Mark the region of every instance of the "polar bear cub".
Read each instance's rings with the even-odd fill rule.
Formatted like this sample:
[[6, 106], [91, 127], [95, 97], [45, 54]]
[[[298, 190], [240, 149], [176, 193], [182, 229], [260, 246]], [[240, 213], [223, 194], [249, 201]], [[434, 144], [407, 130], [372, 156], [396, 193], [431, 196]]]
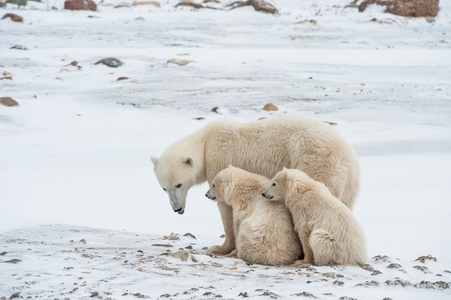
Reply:
[[248, 172], [239, 168], [230, 166], [216, 175], [209, 190], [205, 193], [208, 198], [220, 202], [224, 202], [233, 208], [233, 227], [236, 240], [236, 256], [248, 262], [269, 265], [284, 265], [291, 264], [301, 256], [301, 248], [299, 239], [294, 229], [290, 213], [282, 203], [266, 201], [262, 196], [263, 190], [270, 184], [270, 180], [263, 176]]
[[325, 185], [312, 179], [306, 174], [299, 170], [285, 168], [276, 174], [268, 188], [262, 194], [266, 199], [283, 202], [291, 213], [295, 229], [299, 236], [304, 251], [304, 259], [296, 261], [292, 266], [298, 266], [304, 264], [327, 265], [360, 265], [365, 263], [367, 259], [366, 242], [364, 232], [349, 208], [332, 195]]

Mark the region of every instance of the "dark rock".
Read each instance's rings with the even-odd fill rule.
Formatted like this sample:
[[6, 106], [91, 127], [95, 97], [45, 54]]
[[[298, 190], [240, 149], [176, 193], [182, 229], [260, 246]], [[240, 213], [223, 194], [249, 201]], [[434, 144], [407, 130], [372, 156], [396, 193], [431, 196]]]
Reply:
[[439, 0], [364, 0], [359, 6], [359, 11], [363, 12], [369, 4], [376, 4], [386, 6], [385, 12], [401, 16], [410, 17], [433, 17], [437, 16], [439, 9]]
[[22, 45], [15, 45], [13, 46], [9, 49], [24, 50], [29, 50], [28, 48]]
[[10, 107], [14, 106], [18, 106], [19, 105], [18, 102], [13, 99], [14, 98], [8, 97], [0, 97], [0, 103], [3, 105]]
[[23, 22], [23, 18], [20, 16], [15, 14], [9, 13], [5, 14], [2, 18], [2, 19], [9, 18], [14, 22]]
[[118, 59], [111, 57], [107, 58], [102, 59], [95, 63], [95, 65], [99, 64], [103, 64], [109, 67], [116, 68], [122, 65], [124, 63]]
[[64, 4], [64, 9], [75, 10], [87, 10], [96, 11], [97, 6], [96, 3], [91, 0], [66, 0]]

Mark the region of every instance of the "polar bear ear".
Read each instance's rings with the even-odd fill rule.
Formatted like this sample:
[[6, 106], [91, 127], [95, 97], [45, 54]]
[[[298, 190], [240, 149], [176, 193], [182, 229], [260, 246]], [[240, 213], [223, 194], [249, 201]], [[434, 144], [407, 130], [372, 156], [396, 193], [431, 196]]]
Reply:
[[153, 156], [151, 156], [151, 160], [155, 167], [157, 166], [158, 162], [159, 159], [157, 157]]
[[289, 170], [285, 167], [283, 167], [283, 171]]
[[183, 163], [187, 165], [192, 166], [193, 164], [193, 158], [191, 156], [187, 156], [183, 159]]

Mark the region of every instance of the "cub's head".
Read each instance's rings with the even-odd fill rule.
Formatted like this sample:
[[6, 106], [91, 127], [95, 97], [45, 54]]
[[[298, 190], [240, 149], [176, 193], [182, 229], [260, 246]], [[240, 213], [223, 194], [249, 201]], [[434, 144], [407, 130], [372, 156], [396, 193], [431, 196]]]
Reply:
[[267, 199], [273, 201], [284, 201], [286, 196], [287, 187], [290, 181], [291, 181], [290, 170], [284, 167], [282, 171], [278, 172], [271, 181], [270, 186], [261, 194]]
[[152, 156], [151, 159], [153, 163], [156, 176], [159, 183], [163, 189], [169, 196], [169, 200], [173, 210], [179, 214], [183, 214], [185, 210], [186, 197], [189, 189], [196, 184], [196, 173], [195, 162], [191, 156], [186, 156], [172, 157], [163, 155], [162, 157], [158, 158]]
[[231, 205], [230, 201], [232, 197], [230, 197], [234, 187], [233, 175], [234, 167], [230, 166], [228, 168], [224, 169], [217, 174], [213, 180], [210, 189], [206, 192], [205, 196], [210, 199], [215, 201], [224, 202], [229, 205]]

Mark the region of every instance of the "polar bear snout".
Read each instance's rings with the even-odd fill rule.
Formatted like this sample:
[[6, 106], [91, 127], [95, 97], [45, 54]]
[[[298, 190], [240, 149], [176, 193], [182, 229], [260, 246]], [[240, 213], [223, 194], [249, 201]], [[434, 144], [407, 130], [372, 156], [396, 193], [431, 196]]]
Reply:
[[267, 199], [271, 200], [272, 199], [275, 197], [272, 195], [267, 194], [266, 191], [261, 194], [261, 195]]
[[181, 215], [184, 213], [184, 209], [180, 208], [176, 209], [174, 209], [174, 213], [175, 212]]
[[211, 196], [207, 193], [204, 195], [211, 200], [216, 200], [216, 197], [215, 196]]

